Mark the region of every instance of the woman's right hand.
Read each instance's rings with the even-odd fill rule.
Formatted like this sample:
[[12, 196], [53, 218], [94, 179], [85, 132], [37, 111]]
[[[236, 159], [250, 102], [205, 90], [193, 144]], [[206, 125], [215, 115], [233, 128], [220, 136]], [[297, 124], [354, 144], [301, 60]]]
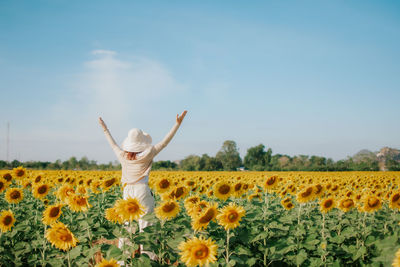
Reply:
[[99, 117], [99, 122], [103, 129], [103, 130], [107, 130], [107, 126], [106, 125], [101, 117]]
[[176, 121], [178, 124], [182, 124], [181, 123], [186, 115], [187, 111], [186, 110], [183, 112], [182, 113], [179, 117], [179, 114], [177, 114]]

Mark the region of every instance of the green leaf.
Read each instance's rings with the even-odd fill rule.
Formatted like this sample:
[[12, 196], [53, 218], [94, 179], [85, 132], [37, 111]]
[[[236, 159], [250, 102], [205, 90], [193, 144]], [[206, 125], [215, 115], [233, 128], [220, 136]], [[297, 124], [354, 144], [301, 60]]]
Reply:
[[298, 265], [298, 266], [302, 264], [307, 258], [308, 256], [305, 250], [303, 249], [297, 254], [296, 259], [296, 265]]
[[69, 251], [70, 257], [72, 259], [74, 259], [78, 257], [81, 253], [82, 246], [77, 246], [73, 248]]
[[106, 254], [107, 258], [109, 258], [120, 259], [118, 258], [122, 255], [122, 251], [117, 247], [113, 245], [111, 245], [107, 251]]

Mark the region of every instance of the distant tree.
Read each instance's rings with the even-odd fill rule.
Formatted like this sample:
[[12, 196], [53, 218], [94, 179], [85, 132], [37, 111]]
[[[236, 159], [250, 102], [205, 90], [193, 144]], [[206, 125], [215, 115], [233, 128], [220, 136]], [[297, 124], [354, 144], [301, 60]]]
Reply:
[[177, 169], [177, 164], [174, 162], [172, 162], [168, 160], [166, 161], [158, 161], [153, 163], [152, 168], [152, 169], [157, 170], [173, 170]]
[[4, 168], [8, 167], [8, 163], [6, 161], [0, 160], [0, 169], [6, 169]]
[[272, 164], [271, 166], [272, 150], [273, 149], [269, 148], [266, 153], [265, 156], [265, 164], [266, 166], [265, 170], [271, 170]]
[[257, 145], [248, 149], [243, 161], [245, 169], [261, 171], [266, 169], [267, 168], [266, 163], [266, 154], [267, 154], [264, 150], [265, 146], [261, 144]]
[[22, 165], [22, 163], [17, 160], [13, 160], [11, 163], [11, 167], [14, 168], [16, 168]]
[[196, 155], [190, 155], [185, 158], [186, 159], [181, 160], [180, 164], [180, 168], [183, 170], [190, 171], [195, 171], [199, 170], [200, 162], [200, 157]]
[[390, 160], [387, 160], [385, 165], [387, 169], [387, 170], [392, 171], [400, 171], [400, 162], [392, 159], [388, 159]]
[[199, 162], [199, 170], [204, 171], [216, 171], [223, 170], [223, 166], [221, 161], [214, 157], [211, 157], [206, 154], [203, 154]]
[[228, 171], [236, 170], [240, 167], [242, 163], [238, 149], [235, 142], [231, 140], [226, 140], [223, 144], [216, 156], [216, 159], [220, 161], [222, 163], [224, 170], [230, 170]]

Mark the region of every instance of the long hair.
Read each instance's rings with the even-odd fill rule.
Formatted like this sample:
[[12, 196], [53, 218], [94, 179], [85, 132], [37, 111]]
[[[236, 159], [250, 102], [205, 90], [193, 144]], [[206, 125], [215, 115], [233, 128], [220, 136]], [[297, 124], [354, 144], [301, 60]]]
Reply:
[[137, 158], [137, 154], [142, 153], [140, 152], [132, 152], [124, 151], [124, 157], [129, 160], [136, 160]]

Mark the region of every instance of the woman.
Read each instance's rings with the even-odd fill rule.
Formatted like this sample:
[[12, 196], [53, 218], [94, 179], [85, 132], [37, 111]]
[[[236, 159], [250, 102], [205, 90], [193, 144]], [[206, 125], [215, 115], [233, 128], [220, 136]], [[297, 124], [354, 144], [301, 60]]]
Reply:
[[[152, 145], [152, 139], [150, 135], [137, 128], [131, 129], [122, 144], [122, 149], [118, 146], [112, 137], [106, 125], [100, 116], [99, 122], [103, 129], [106, 137], [113, 150], [122, 166], [122, 175], [121, 182], [123, 186], [123, 198], [126, 199], [130, 197], [138, 199], [145, 209], [145, 213], [154, 212], [154, 199], [148, 185], [148, 181], [153, 159], [162, 149], [166, 147], [173, 137], [181, 124], [187, 112], [186, 109], [181, 115], [177, 115], [175, 124], [163, 140], [155, 145]], [[149, 222], [139, 219], [139, 230], [140, 232], [149, 225]], [[119, 246], [120, 248], [124, 245], [125, 239], [119, 239]], [[145, 253], [152, 257], [154, 253], [141, 251], [141, 253]]]

